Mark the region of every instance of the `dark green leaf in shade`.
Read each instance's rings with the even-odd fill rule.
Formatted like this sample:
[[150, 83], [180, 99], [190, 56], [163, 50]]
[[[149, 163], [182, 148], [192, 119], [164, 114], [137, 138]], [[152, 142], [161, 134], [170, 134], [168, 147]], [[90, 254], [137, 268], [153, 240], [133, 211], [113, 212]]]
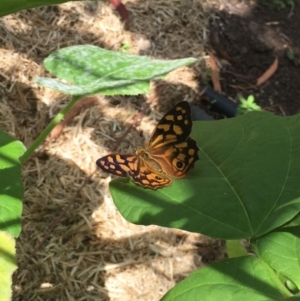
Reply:
[[119, 179], [112, 181], [110, 185], [111, 193], [115, 203], [123, 216], [131, 222], [144, 225], [155, 224], [162, 226], [178, 228], [211, 236], [224, 239], [236, 239], [258, 237], [284, 224], [290, 220], [299, 212], [300, 202], [289, 203], [299, 199], [300, 193], [299, 181], [300, 177], [300, 115], [289, 117], [280, 117], [264, 112], [252, 112], [235, 118], [212, 122], [194, 122], [192, 136], [197, 141], [200, 159], [186, 178], [174, 181], [172, 186], [153, 191], [143, 188], [125, 180]]

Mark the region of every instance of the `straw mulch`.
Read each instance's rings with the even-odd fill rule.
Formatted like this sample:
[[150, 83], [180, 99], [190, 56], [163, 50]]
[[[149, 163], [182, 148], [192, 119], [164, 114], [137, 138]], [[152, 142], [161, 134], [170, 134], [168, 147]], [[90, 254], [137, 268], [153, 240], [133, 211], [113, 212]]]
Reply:
[[[111, 199], [108, 189], [109, 176], [101, 172], [95, 173], [77, 196], [78, 189], [95, 169], [95, 161], [116, 146], [116, 139], [120, 137], [143, 106], [147, 99], [143, 96], [133, 97], [117, 97], [98, 97], [97, 105], [84, 110], [65, 127], [63, 133], [54, 141], [48, 140], [23, 167], [23, 177], [25, 192], [22, 222], [23, 230], [17, 242], [17, 257], [19, 268], [14, 277], [14, 300], [158, 300], [174, 285], [203, 264], [202, 251], [217, 257], [221, 254], [220, 242], [196, 234], [154, 226], [144, 227], [130, 224], [121, 217]], [[152, 101], [149, 111], [143, 117], [141, 123], [128, 134], [118, 146], [118, 151], [129, 152], [142, 143], [163, 113], [179, 100], [195, 101], [198, 97], [196, 77], [201, 77], [205, 72], [205, 44], [208, 6], [204, 0], [153, 0], [149, 1], [123, 1], [130, 13], [130, 26], [125, 29], [118, 15], [107, 2], [77, 2], [38, 8], [6, 16], [0, 20], [1, 92], [0, 112], [1, 116], [0, 127], [29, 146], [55, 115], [70, 99], [66, 96], [39, 86], [32, 81], [35, 76], [47, 76], [42, 64], [44, 58], [56, 49], [77, 44], [91, 44], [119, 51], [123, 44], [129, 45], [129, 53], [148, 55], [155, 58], [169, 59], [193, 56], [201, 61], [191, 67], [184, 67], [172, 73], [164, 80], [152, 85], [150, 97]], [[34, 252], [35, 246], [42, 241], [53, 222], [63, 212], [62, 217], [39, 248]], [[66, 207], [73, 200], [72, 206]]]

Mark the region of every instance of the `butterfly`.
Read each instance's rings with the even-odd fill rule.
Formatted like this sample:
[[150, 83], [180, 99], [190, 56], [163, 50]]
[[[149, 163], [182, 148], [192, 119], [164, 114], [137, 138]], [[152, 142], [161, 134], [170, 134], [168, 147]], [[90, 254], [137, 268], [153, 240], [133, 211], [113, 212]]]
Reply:
[[144, 147], [138, 147], [134, 153], [130, 154], [113, 154], [102, 157], [96, 161], [97, 166], [103, 170], [117, 176], [126, 177], [127, 175], [137, 184], [148, 188], [155, 189], [172, 185], [172, 181], [170, 177], [177, 178], [184, 178], [195, 163], [199, 159], [198, 154], [198, 148], [195, 140], [189, 137], [192, 128], [191, 109], [188, 102], [182, 101], [177, 104], [163, 116], [156, 126]]

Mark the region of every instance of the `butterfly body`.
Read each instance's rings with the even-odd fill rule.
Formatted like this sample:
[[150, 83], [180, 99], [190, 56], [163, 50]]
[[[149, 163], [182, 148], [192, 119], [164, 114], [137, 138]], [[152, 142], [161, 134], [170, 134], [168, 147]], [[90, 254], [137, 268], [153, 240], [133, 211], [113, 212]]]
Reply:
[[116, 154], [108, 155], [97, 160], [96, 164], [103, 170], [119, 176], [126, 177], [127, 175], [136, 183], [144, 187], [155, 189], [171, 185], [172, 181], [169, 177], [178, 178], [184, 178], [197, 160], [199, 159], [198, 154], [198, 148], [195, 141], [189, 137], [192, 128], [191, 111], [189, 104], [186, 102], [180, 102], [171, 109], [159, 122], [155, 128], [149, 139], [146, 143], [144, 148], [137, 147], [135, 154]]

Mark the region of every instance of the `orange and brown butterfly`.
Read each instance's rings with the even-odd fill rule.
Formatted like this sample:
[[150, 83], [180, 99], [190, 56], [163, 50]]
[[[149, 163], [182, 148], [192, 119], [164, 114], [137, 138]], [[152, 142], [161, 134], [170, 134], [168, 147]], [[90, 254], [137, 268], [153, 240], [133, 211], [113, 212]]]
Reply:
[[173, 181], [169, 178], [184, 178], [197, 160], [199, 159], [198, 154], [198, 148], [195, 141], [189, 137], [192, 128], [191, 109], [188, 102], [182, 101], [174, 106], [170, 111], [166, 113], [158, 123], [144, 147], [145, 148], [138, 147], [135, 153], [129, 154], [114, 154], [105, 156], [97, 160], [96, 163], [101, 169], [115, 175], [125, 177], [128, 175], [135, 183], [147, 188], [155, 189], [171, 185]]

